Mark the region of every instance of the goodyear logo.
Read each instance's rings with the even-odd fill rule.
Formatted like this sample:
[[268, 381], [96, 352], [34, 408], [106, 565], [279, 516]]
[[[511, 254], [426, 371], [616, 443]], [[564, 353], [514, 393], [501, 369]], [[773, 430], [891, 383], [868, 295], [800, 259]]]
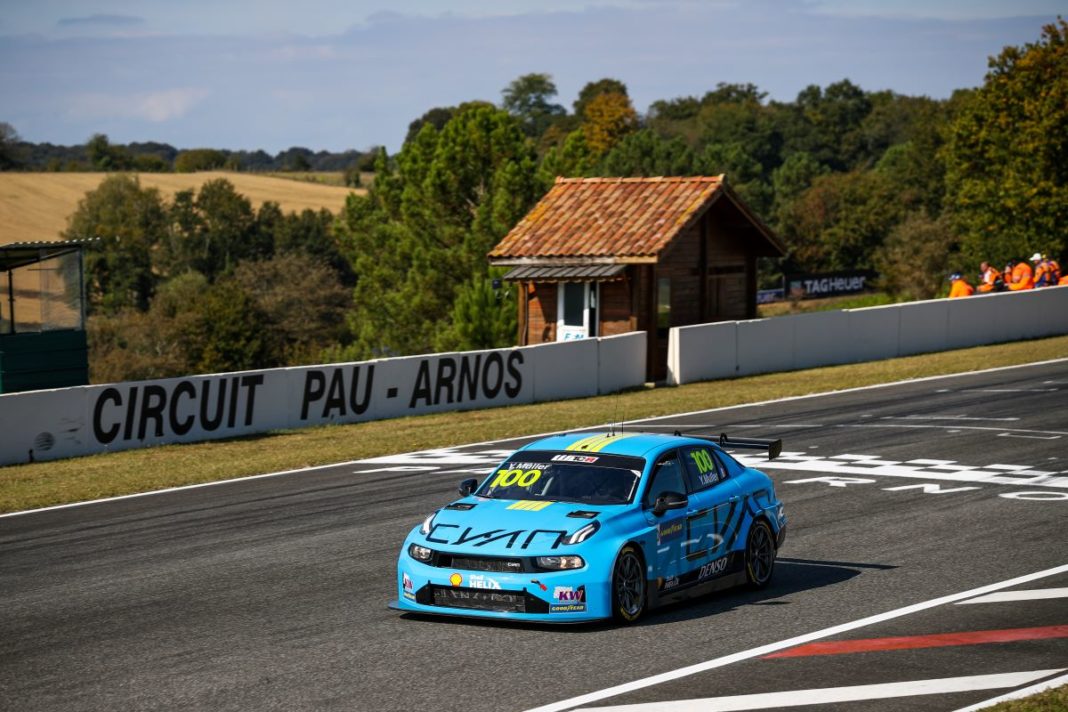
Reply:
[[536, 511], [540, 511], [554, 503], [551, 501], [535, 501], [522, 500], [514, 502], [506, 508], [510, 510]]
[[618, 434], [600, 434], [581, 439], [572, 444], [565, 449], [569, 451], [599, 452], [611, 443], [637, 435], [637, 433], [622, 433]]

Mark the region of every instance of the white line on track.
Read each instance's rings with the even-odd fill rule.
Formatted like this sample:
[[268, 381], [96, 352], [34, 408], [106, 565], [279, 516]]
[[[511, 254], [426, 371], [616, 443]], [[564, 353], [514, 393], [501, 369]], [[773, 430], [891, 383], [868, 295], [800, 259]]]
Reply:
[[959, 593], [952, 594], [806, 634], [699, 663], [531, 709], [526, 712], [559, 712], [649, 687], [765, 655], [774, 652], [933, 608], [1068, 572], [1068, 564], [1056, 567]]
[[[648, 423], [666, 419], [802, 400], [922, 383], [938, 380], [957, 378], [1068, 362], [1068, 358], [1057, 358], [1038, 362], [912, 379], [782, 398], [667, 415], [627, 422], [634, 423]], [[205, 483], [170, 488], [53, 506], [4, 514], [0, 514], [0, 519], [121, 500], [165, 494], [239, 482], [301, 473], [360, 463], [364, 460], [355, 460], [324, 465], [228, 479]], [[475, 447], [495, 444], [528, 438], [542, 437], [560, 432], [556, 430], [547, 432], [460, 445], [455, 447]], [[605, 428], [617, 423], [606, 423], [599, 425], [574, 429], [578, 432]]]
[[840, 687], [789, 691], [685, 700], [612, 706], [596, 708], [597, 712], [728, 712], [860, 701], [1008, 688], [1029, 683], [1064, 671], [1064, 668], [1021, 672], [981, 675]]
[[957, 605], [988, 603], [1042, 600], [1068, 597], [1068, 588], [1050, 588], [1044, 589], [1013, 591], [993, 593], [968, 600], [960, 601]]
[[1017, 690], [955, 711], [957, 712], [975, 712], [999, 704], [1000, 702], [1024, 698], [1068, 683], [1068, 675], [1048, 680], [1029, 687]]

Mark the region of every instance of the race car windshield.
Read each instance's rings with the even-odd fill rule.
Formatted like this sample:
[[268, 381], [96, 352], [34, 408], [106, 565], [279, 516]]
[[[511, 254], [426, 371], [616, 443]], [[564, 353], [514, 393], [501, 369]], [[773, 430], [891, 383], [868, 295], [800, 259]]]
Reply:
[[624, 504], [630, 501], [634, 495], [644, 462], [641, 458], [532, 451], [521, 451], [512, 459], [501, 465], [483, 484], [477, 495], [481, 497], [514, 500], [544, 500], [602, 505]]

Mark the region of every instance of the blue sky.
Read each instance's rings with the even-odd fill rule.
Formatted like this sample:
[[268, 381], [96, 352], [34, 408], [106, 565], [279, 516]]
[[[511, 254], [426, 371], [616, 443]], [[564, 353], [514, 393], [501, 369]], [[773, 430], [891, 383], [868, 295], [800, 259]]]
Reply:
[[658, 99], [702, 94], [721, 82], [754, 83], [776, 100], [790, 101], [808, 84], [826, 85], [846, 77], [867, 90], [888, 89], [905, 94], [947, 97], [954, 89], [981, 85], [989, 57], [1007, 46], [1037, 41], [1042, 25], [1068, 14], [1068, 0], [577, 0], [439, 0], [308, 0], [298, 3], [275, 0], [6, 0], [0, 21], [0, 116], [29, 141], [81, 144], [94, 132], [104, 132], [115, 142], [158, 140], [183, 148], [203, 146], [277, 151], [296, 145], [328, 150], [363, 149], [379, 143], [398, 150], [409, 123], [428, 109], [478, 99], [499, 102], [502, 88], [529, 71], [551, 73], [560, 92], [557, 102], [569, 107], [584, 83], [608, 76], [624, 81], [639, 112]]

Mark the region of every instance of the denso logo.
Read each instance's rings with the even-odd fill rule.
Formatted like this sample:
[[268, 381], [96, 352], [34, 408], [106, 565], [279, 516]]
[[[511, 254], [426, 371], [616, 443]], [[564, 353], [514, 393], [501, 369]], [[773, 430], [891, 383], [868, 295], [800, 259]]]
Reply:
[[725, 572], [728, 560], [727, 557], [722, 557], [701, 567], [698, 578], [699, 580]]
[[585, 602], [585, 586], [583, 585], [577, 588], [561, 586], [555, 586], [553, 596], [555, 600], [569, 602]]

